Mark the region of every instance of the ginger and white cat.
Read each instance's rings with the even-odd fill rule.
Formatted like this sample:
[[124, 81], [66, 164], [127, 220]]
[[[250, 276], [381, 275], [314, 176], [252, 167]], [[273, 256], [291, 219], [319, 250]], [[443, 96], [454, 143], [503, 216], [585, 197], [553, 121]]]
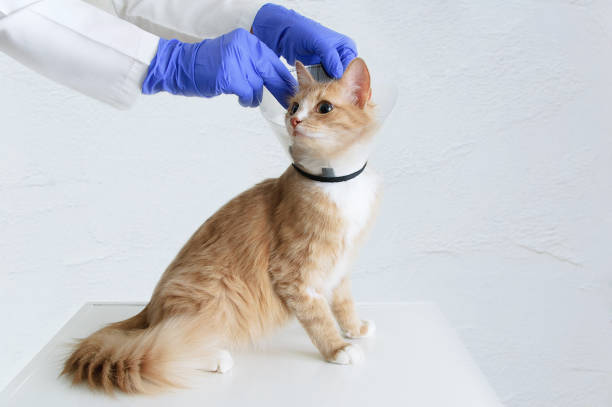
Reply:
[[378, 199], [378, 179], [367, 166], [358, 176], [344, 182], [322, 182], [311, 179], [308, 174], [321, 174], [321, 167], [333, 163], [336, 174], [345, 174], [363, 168], [377, 126], [371, 96], [369, 72], [363, 60], [358, 58], [351, 62], [340, 80], [323, 84], [315, 81], [301, 64], [297, 65], [299, 90], [290, 102], [286, 118], [287, 129], [292, 138], [291, 153], [298, 168], [291, 166], [278, 178], [266, 180], [237, 196], [221, 208], [198, 229], [181, 250], [162, 276], [148, 305], [136, 316], [110, 325], [79, 341], [74, 351], [65, 363], [63, 374], [71, 375], [74, 383], [85, 381], [92, 387], [111, 392], [116, 389], [129, 393], [153, 392], [166, 386], [180, 386], [202, 370], [221, 372], [229, 370], [233, 364], [229, 349], [255, 341], [295, 315], [325, 359], [338, 364], [356, 363], [363, 357], [358, 346], [345, 341], [338, 330], [336, 320], [345, 337], [357, 339], [374, 333], [374, 324], [357, 318], [350, 290], [348, 264], [374, 215]]

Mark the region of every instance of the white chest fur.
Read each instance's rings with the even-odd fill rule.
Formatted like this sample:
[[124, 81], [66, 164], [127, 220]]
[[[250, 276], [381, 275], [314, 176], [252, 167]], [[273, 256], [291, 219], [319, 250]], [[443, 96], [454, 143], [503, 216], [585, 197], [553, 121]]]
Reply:
[[344, 226], [343, 237], [345, 250], [340, 255], [333, 270], [326, 274], [323, 289], [327, 292], [331, 291], [340, 281], [347, 271], [350, 255], [357, 238], [364, 229], [371, 217], [379, 187], [379, 177], [372, 171], [367, 166], [363, 173], [350, 181], [335, 183], [318, 183], [318, 185], [336, 205], [343, 220]]

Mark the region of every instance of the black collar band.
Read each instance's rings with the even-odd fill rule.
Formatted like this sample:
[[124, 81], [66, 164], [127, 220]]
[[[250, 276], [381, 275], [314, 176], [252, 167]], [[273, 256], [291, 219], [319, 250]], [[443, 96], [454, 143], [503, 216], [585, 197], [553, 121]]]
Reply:
[[291, 164], [296, 170], [300, 174], [305, 177], [312, 180], [320, 182], [342, 182], [350, 180], [356, 177], [363, 172], [367, 164], [367, 161], [362, 168], [350, 174], [342, 176], [328, 176], [314, 175], [307, 172], [301, 169], [294, 163]]

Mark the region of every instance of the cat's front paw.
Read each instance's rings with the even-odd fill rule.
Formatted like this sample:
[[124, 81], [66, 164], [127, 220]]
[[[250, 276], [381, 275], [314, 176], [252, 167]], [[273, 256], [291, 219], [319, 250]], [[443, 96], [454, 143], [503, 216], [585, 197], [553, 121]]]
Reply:
[[355, 364], [359, 363], [364, 359], [362, 350], [358, 345], [352, 344], [346, 344], [345, 346], [337, 350], [328, 361], [332, 363], [347, 365], [348, 364]]
[[352, 339], [362, 338], [367, 337], [373, 336], [376, 329], [374, 322], [370, 320], [362, 320], [358, 331], [353, 332], [347, 331], [344, 332], [345, 337]]

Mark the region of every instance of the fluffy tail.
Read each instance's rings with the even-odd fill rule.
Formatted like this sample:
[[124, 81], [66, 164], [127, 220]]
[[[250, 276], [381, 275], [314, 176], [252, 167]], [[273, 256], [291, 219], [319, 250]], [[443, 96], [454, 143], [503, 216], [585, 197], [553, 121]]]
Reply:
[[91, 388], [99, 388], [111, 394], [115, 388], [127, 393], [152, 393], [167, 387], [185, 387], [201, 368], [207, 370], [213, 350], [211, 338], [202, 334], [201, 329], [194, 318], [178, 317], [169, 318], [153, 326], [147, 326], [146, 309], [137, 315], [127, 320], [112, 324], [79, 341], [71, 356], [67, 359], [61, 374], [71, 376], [74, 384], [86, 381]]

